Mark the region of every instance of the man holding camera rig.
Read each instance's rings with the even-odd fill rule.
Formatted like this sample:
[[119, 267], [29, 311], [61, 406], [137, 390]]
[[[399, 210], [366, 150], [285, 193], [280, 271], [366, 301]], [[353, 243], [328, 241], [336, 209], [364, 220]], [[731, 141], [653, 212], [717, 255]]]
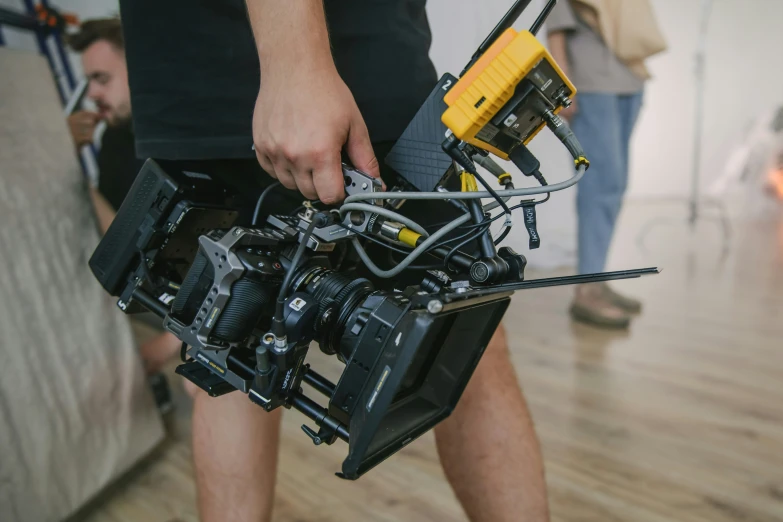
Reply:
[[[341, 157], [343, 152], [355, 167], [376, 177], [389, 175], [379, 163], [437, 82], [428, 53], [431, 38], [423, 0], [294, 0], [250, 0], [229, 0], [196, 3], [125, 0], [121, 1], [138, 156], [156, 158], [164, 166], [206, 173], [248, 187], [249, 202], [270, 181], [267, 174], [309, 199], [332, 205], [344, 197]], [[435, 428], [437, 447], [446, 475], [471, 521], [540, 521], [549, 519], [542, 462], [533, 426], [511, 364], [503, 329], [495, 334], [453, 414]], [[280, 427], [280, 409], [268, 414], [239, 393], [216, 398], [194, 391], [193, 448], [201, 519], [255, 521], [271, 519]], [[265, 206], [290, 210], [302, 202], [300, 196], [276, 190]]]

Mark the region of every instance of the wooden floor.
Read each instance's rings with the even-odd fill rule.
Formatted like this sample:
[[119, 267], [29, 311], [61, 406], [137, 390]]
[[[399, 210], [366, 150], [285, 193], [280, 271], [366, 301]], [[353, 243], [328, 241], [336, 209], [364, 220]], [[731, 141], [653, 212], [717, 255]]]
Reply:
[[[507, 317], [514, 362], [531, 407], [544, 450], [553, 520], [566, 522], [662, 521], [783, 521], [783, 212], [735, 225], [727, 256], [722, 257], [719, 227], [711, 223], [700, 224], [692, 235], [686, 227], [682, 204], [630, 204], [624, 212], [610, 269], [657, 265], [664, 269], [661, 275], [615, 285], [644, 299], [646, 309], [627, 333], [606, 332], [571, 323], [566, 313], [572, 290], [568, 288], [537, 289], [516, 295]], [[439, 469], [432, 435], [425, 436], [354, 484], [333, 477], [346, 450], [343, 444], [315, 448], [299, 429], [304, 417], [291, 411], [285, 417], [275, 521], [462, 521], [466, 519]], [[169, 441], [138, 470], [96, 501], [79, 519], [91, 522], [156, 522], [196, 520], [188, 434], [188, 403], [180, 395]], [[326, 362], [333, 376], [340, 365]], [[639, 229], [652, 224], [642, 239]]]

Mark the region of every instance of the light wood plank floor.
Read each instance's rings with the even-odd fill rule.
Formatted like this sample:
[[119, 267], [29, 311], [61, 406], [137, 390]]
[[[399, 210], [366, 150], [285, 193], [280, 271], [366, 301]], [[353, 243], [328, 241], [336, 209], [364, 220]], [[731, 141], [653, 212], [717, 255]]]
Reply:
[[[620, 521], [663, 522], [783, 521], [783, 213], [736, 225], [727, 257], [722, 258], [719, 227], [705, 222], [692, 235], [685, 226], [683, 204], [634, 204], [625, 209], [612, 256], [612, 269], [657, 265], [665, 269], [661, 275], [617, 284], [617, 288], [644, 298], [646, 309], [627, 333], [606, 332], [571, 323], [567, 315], [571, 288], [538, 289], [517, 295], [507, 317], [514, 363], [533, 412], [545, 455], [553, 520], [567, 522]], [[291, 411], [285, 416], [275, 520], [283, 522], [322, 521], [465, 521], [464, 517], [439, 468], [432, 435], [425, 436], [356, 483], [344, 482], [334, 477], [346, 449], [343, 444], [315, 448], [299, 429], [305, 418]], [[77, 518], [89, 522], [156, 522], [196, 520], [188, 431], [189, 403], [180, 394], [170, 439], [144, 464], [100, 498]], [[642, 249], [636, 240], [642, 226], [660, 218], [664, 221], [649, 230]], [[334, 376], [340, 364], [318, 358]]]

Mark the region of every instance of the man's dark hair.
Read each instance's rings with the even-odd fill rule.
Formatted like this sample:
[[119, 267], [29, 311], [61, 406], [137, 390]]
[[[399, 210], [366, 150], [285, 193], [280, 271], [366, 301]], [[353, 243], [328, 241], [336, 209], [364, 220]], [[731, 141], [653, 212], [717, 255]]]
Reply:
[[124, 41], [121, 23], [119, 18], [103, 18], [88, 20], [82, 23], [78, 31], [65, 36], [65, 40], [68, 46], [77, 52], [82, 52], [97, 41], [104, 40], [110, 43], [119, 51], [124, 51]]

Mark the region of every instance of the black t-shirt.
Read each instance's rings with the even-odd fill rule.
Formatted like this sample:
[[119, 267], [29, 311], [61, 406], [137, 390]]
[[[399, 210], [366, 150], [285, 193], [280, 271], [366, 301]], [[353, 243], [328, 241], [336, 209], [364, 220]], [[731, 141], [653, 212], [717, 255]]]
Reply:
[[[191, 1], [121, 0], [121, 9], [131, 90], [137, 156], [169, 159], [252, 158], [252, 116], [259, 85], [259, 62], [243, 0], [199, 0]], [[372, 142], [397, 140], [438, 79], [428, 55], [431, 38], [425, 7], [426, 0], [325, 0], [325, 11], [335, 63], [341, 76], [351, 90], [368, 127]]]
[[98, 190], [116, 211], [121, 206], [143, 164], [143, 160], [137, 158], [134, 149], [134, 136], [130, 122], [126, 124], [107, 127], [102, 137], [100, 150], [98, 154], [98, 167], [99, 171]]

